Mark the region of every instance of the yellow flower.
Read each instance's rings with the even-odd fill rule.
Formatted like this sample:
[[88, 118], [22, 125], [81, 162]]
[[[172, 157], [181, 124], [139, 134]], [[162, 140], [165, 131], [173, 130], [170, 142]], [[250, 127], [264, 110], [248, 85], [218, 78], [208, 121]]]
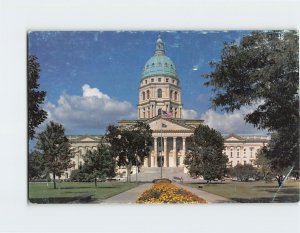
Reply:
[[207, 203], [205, 200], [182, 188], [178, 188], [178, 187], [172, 184], [168, 183], [158, 183], [153, 185], [150, 189], [144, 191], [141, 195], [137, 200], [136, 203]]

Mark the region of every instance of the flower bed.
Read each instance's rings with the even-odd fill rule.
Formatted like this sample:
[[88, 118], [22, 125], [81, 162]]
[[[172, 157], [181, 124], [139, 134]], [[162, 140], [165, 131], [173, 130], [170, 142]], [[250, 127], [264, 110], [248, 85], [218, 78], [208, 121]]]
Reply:
[[139, 198], [137, 199], [136, 203], [207, 203], [204, 199], [200, 198], [192, 193], [182, 188], [178, 188], [178, 187], [172, 184], [168, 183], [155, 183], [151, 188], [143, 192]]

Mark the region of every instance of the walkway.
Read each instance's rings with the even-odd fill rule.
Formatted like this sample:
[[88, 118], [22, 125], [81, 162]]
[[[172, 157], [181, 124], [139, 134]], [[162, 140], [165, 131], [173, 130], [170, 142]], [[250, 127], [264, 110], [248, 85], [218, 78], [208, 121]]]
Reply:
[[144, 191], [149, 188], [154, 184], [152, 183], [146, 183], [138, 186], [129, 190], [119, 194], [111, 197], [102, 201], [101, 202], [101, 203], [112, 204], [134, 204], [137, 199], [143, 192]]
[[190, 186], [175, 182], [173, 182], [173, 184], [185, 189], [200, 197], [204, 199], [209, 203], [233, 203], [235, 202], [227, 198], [210, 193], [196, 188], [190, 187]]

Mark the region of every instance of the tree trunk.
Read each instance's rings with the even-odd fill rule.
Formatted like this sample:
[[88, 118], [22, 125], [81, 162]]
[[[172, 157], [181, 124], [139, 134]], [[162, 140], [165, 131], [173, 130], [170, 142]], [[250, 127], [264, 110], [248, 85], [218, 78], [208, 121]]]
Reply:
[[132, 167], [131, 163], [129, 164], [128, 164], [126, 168], [127, 168], [127, 182], [131, 182], [131, 165]]
[[97, 187], [97, 178], [94, 178], [95, 187]]
[[53, 173], [53, 179], [54, 185], [54, 189], [56, 189], [56, 184], [55, 177], [55, 173]]

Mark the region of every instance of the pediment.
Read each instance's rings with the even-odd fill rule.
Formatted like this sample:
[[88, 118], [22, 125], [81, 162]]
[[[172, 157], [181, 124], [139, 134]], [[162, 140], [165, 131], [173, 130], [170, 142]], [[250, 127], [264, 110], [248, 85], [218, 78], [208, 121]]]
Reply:
[[226, 137], [225, 136], [225, 141], [239, 141], [244, 140], [242, 138], [236, 135], [232, 134], [230, 135]]
[[82, 136], [76, 139], [77, 141], [86, 142], [98, 142], [99, 140], [99, 139], [89, 136]]
[[190, 131], [192, 130], [190, 126], [182, 124], [177, 123], [176, 121], [172, 121], [171, 119], [158, 118], [150, 122], [149, 123], [150, 128], [154, 131], [188, 131], [186, 130]]

